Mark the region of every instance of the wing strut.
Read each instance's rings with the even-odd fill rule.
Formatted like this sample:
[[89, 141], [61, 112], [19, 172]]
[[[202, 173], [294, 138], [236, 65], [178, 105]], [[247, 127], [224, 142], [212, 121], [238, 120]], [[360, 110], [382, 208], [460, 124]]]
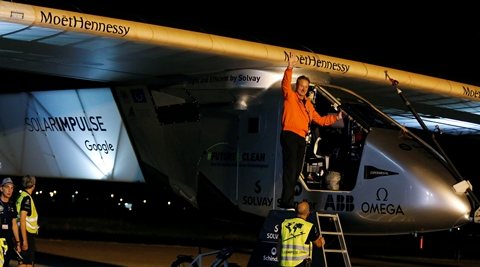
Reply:
[[[473, 192], [470, 183], [463, 178], [458, 171], [440, 145], [436, 140], [434, 132], [430, 131], [421, 118], [414, 109], [401, 90], [396, 86], [400, 83], [397, 80], [393, 79], [388, 75], [388, 71], [385, 69], [385, 77], [388, 78], [392, 85], [396, 87], [398, 95], [401, 97], [402, 101], [406, 104], [408, 108], [414, 116], [425, 132], [431, 133], [431, 138], [435, 145], [437, 149], [444, 158], [447, 164], [447, 166], [453, 174], [456, 179], [460, 183], [466, 182], [468, 185], [464, 189], [467, 194], [473, 203], [476, 205], [473, 210], [476, 210], [474, 216], [473, 216], [476, 223], [480, 223], [480, 201], [476, 197]], [[440, 127], [436, 126], [436, 130], [441, 133]]]

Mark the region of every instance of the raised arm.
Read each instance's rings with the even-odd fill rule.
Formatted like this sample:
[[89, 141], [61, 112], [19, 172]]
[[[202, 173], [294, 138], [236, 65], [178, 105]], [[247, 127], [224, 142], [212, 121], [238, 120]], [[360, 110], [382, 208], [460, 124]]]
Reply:
[[297, 62], [297, 58], [295, 54], [292, 52], [290, 52], [288, 65], [286, 71], [285, 69], [284, 76], [282, 82], [282, 89], [284, 98], [288, 98], [289, 96], [288, 95], [294, 92], [291, 85], [292, 81], [292, 70], [294, 66], [295, 66]]

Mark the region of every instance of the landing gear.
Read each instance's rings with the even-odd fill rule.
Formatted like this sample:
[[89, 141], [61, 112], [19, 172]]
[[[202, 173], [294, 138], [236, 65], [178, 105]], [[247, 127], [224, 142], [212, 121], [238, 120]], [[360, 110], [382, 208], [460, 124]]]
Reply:
[[[233, 248], [227, 246], [220, 250], [202, 254], [200, 251], [199, 255], [193, 260], [192, 256], [184, 255], [178, 255], [176, 261], [172, 263], [171, 267], [198, 267], [197, 262], [199, 262], [201, 267], [202, 267], [202, 258], [206, 256], [215, 255], [216, 253], [216, 258], [210, 267], [219, 267], [222, 263], [226, 267], [228, 267], [228, 260], [233, 253]], [[237, 266], [236, 264], [231, 266]]]
[[[193, 256], [183, 255], [178, 255], [177, 258], [177, 260], [172, 263], [171, 267], [187, 267], [195, 260], [191, 257]], [[190, 266], [194, 267], [198, 267], [197, 263], [195, 262]]]

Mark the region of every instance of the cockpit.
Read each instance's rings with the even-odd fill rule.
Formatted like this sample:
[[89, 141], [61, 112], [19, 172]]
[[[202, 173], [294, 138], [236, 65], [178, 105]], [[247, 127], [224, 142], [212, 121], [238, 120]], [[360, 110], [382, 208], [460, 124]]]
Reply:
[[317, 112], [322, 116], [336, 114], [341, 110], [345, 113], [343, 119], [327, 127], [322, 127], [315, 124], [311, 124], [307, 141], [304, 166], [301, 177], [310, 190], [323, 190], [350, 191], [354, 188], [358, 175], [361, 158], [366, 137], [372, 128], [381, 128], [396, 129], [403, 132], [395, 122], [362, 98], [345, 89], [329, 85], [316, 85], [309, 88], [308, 98], [314, 105]]

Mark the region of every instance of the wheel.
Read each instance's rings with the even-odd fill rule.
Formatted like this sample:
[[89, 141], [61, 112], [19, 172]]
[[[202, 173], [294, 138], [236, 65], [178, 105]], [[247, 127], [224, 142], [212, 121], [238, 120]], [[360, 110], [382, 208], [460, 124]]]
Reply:
[[[171, 267], [187, 267], [189, 266], [191, 262], [193, 262], [193, 258], [190, 256], [183, 255], [179, 255], [178, 257], [177, 255], [177, 260], [172, 263]], [[196, 262], [191, 266], [194, 267], [198, 267], [197, 263]]]

